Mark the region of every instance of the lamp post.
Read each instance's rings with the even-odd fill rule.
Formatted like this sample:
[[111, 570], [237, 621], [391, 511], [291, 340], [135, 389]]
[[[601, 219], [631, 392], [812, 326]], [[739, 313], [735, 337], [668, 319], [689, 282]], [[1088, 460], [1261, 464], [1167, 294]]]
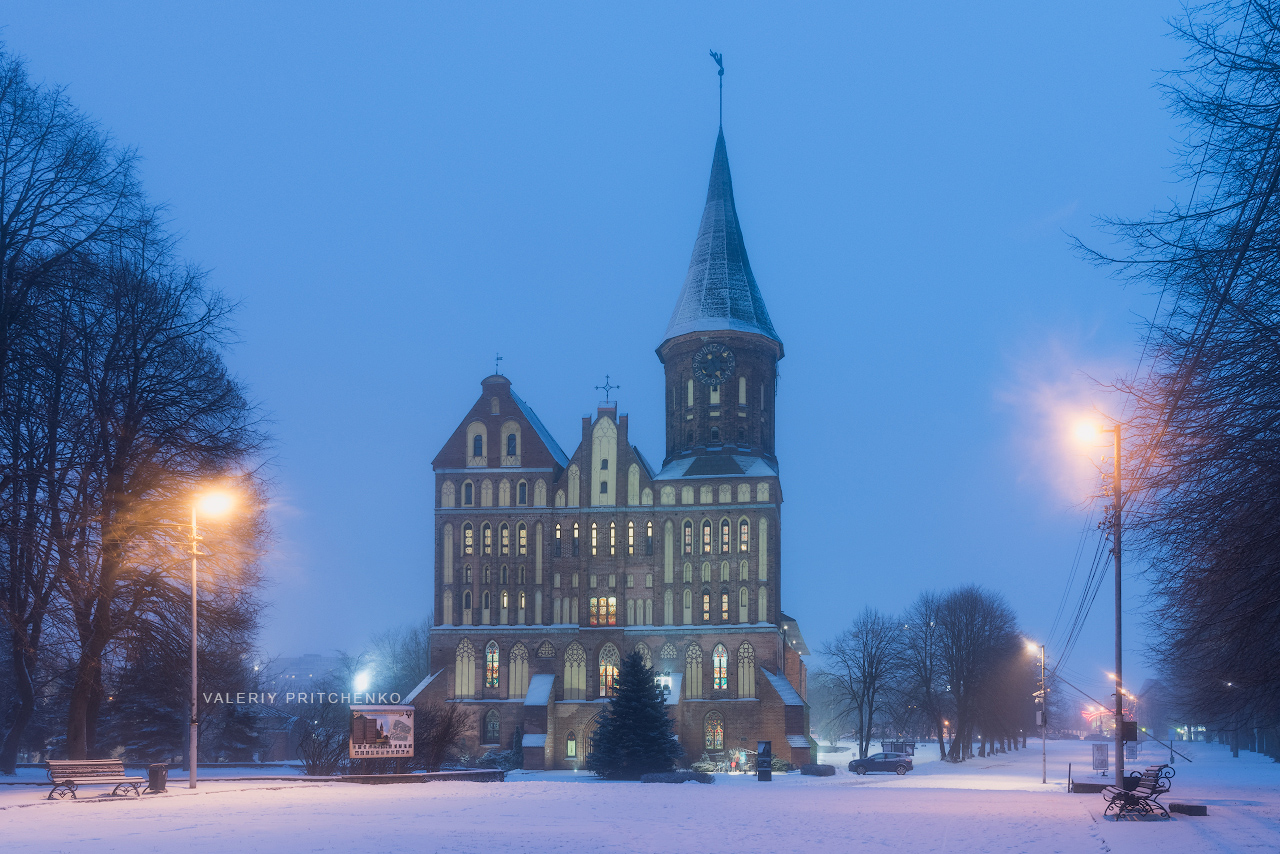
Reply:
[[1046, 739], [1047, 717], [1047, 695], [1045, 665], [1045, 645], [1027, 641], [1029, 651], [1036, 652], [1037, 646], [1040, 658], [1040, 707], [1038, 711], [1039, 725], [1042, 743], [1042, 784], [1047, 784], [1047, 758]]
[[231, 508], [231, 498], [223, 493], [211, 493], [199, 497], [192, 503], [191, 530], [191, 633], [190, 658], [191, 678], [189, 752], [189, 789], [197, 788], [198, 703], [197, 630], [198, 573], [199, 543], [201, 539], [198, 527], [198, 512], [202, 511], [208, 516], [221, 515]]

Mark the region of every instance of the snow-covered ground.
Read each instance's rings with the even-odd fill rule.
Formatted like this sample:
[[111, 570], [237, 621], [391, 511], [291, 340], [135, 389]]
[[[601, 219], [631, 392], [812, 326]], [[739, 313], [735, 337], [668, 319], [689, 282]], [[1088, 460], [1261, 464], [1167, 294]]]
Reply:
[[[938, 762], [922, 749], [912, 774], [856, 776], [845, 771], [850, 753], [822, 755], [839, 769], [833, 778], [778, 775], [768, 784], [745, 775], [719, 776], [715, 785], [611, 783], [573, 772], [515, 773], [503, 784], [451, 783], [379, 786], [332, 783], [221, 780], [207, 776], [196, 793], [180, 787], [139, 800], [85, 797], [78, 801], [43, 802], [43, 788], [0, 785], [0, 850], [28, 852], [181, 852], [185, 854], [334, 851], [549, 852], [588, 850], [608, 852], [745, 852], [878, 850], [918, 852], [1026, 852], [1030, 854], [1280, 852], [1280, 765], [1250, 753], [1233, 760], [1222, 746], [1190, 745], [1183, 749], [1195, 762], [1177, 761], [1173, 791], [1163, 800], [1208, 803], [1209, 817], [1117, 822], [1102, 818], [1103, 796], [1065, 794], [1066, 763], [1088, 767], [1090, 742], [1049, 743], [1049, 785], [1040, 784], [1040, 747], [956, 765]], [[1167, 759], [1167, 752], [1144, 750], [1139, 766]]]

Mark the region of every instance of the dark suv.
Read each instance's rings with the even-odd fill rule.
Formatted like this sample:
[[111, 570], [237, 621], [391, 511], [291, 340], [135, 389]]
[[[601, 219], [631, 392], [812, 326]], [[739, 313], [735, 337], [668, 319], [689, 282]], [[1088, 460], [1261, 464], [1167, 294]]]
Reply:
[[848, 767], [850, 771], [863, 776], [870, 771], [879, 771], [894, 772], [901, 776], [914, 769], [912, 758], [909, 754], [901, 753], [884, 752], [871, 755], [865, 758], [851, 761]]

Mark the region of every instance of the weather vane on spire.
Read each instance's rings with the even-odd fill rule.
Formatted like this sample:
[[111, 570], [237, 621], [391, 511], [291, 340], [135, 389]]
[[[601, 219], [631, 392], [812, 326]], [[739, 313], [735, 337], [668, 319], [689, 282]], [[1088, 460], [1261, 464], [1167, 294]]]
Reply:
[[499, 353], [495, 353], [495, 375], [500, 375], [500, 362], [504, 359]]
[[611, 384], [610, 382], [610, 378], [608, 374], [606, 374], [606, 380], [605, 384], [596, 386], [596, 390], [604, 390], [606, 393], [606, 402], [609, 402], [610, 396], [610, 392], [613, 390], [620, 389], [621, 385]]
[[711, 58], [715, 61], [718, 67], [719, 87], [719, 121], [721, 128], [723, 123], [723, 85], [724, 67], [721, 54], [712, 50], [710, 53]]

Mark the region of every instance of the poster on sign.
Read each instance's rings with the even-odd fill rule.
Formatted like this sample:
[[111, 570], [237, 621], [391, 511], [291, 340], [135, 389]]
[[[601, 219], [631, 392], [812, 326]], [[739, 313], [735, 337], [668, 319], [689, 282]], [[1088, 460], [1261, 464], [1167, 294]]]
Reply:
[[414, 756], [414, 705], [351, 705], [351, 729], [349, 747], [349, 758], [406, 758]]
[[1092, 745], [1092, 769], [1106, 775], [1109, 767], [1109, 744], [1103, 743], [1100, 744], [1096, 743]]

